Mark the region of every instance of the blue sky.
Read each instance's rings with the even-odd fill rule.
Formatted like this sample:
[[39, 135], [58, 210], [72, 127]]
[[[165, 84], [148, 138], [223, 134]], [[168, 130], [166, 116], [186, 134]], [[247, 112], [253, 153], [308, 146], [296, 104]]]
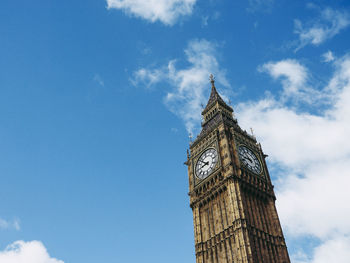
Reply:
[[299, 263], [348, 262], [350, 247], [350, 210], [345, 200], [350, 200], [348, 185], [350, 181], [350, 124], [350, 2], [343, 0], [328, 1], [222, 0], [159, 0], [155, 1], [135, 0], [17, 1], [3, 0], [0, 5], [0, 228], [0, 261], [6, 263], [119, 262], [195, 262], [193, 237], [192, 214], [189, 208], [187, 170], [184, 164], [190, 135], [199, 133], [201, 105], [206, 103], [210, 92], [209, 73], [215, 74], [217, 88], [224, 98], [231, 102], [240, 125], [248, 131], [251, 127], [269, 157], [269, 168], [274, 181], [277, 197], [277, 206], [292, 260]]

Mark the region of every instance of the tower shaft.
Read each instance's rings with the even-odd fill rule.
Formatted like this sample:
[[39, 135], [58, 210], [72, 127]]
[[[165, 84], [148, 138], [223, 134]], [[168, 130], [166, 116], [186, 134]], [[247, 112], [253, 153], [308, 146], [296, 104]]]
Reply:
[[241, 129], [232, 114], [232, 108], [225, 103], [217, 92], [212, 78], [212, 91], [208, 103], [202, 114], [203, 116], [202, 131], [190, 147], [187, 163], [188, 167], [190, 205], [193, 211], [196, 263], [227, 263], [249, 262], [285, 263], [290, 262], [282, 230], [275, 205], [275, 196], [265, 160], [265, 155], [254, 137]]

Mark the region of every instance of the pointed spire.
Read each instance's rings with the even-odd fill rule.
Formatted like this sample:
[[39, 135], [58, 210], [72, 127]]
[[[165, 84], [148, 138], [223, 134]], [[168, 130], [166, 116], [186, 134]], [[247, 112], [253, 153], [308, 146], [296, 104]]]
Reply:
[[210, 81], [212, 85], [212, 88], [215, 88], [214, 82], [215, 84], [215, 79], [213, 75], [214, 74], [210, 74]]
[[211, 89], [211, 93], [207, 104], [202, 113], [203, 116], [211, 107], [215, 102], [219, 102], [219, 104], [220, 104], [231, 111], [233, 111], [231, 107], [226, 104], [217, 91], [215, 85], [215, 77], [212, 75], [214, 74], [210, 74], [209, 80], [210, 80], [212, 86]]
[[215, 76], [214, 78], [213, 74], [210, 74], [209, 80], [210, 80], [212, 86], [210, 98], [213, 96], [211, 95], [215, 96], [219, 96], [219, 94], [217, 92], [215, 85]]

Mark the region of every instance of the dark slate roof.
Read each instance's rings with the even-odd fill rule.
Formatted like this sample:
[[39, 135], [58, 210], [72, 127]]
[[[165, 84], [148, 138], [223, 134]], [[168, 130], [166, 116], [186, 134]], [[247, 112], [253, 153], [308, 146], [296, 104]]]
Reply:
[[215, 85], [214, 86], [214, 82], [212, 79], [211, 84], [212, 82], [212, 87], [210, 96], [207, 104], [205, 108], [202, 112], [202, 115], [204, 115], [212, 106], [214, 104], [217, 102], [224, 107], [230, 111], [233, 112], [233, 109], [225, 103], [225, 102], [221, 97], [217, 91]]

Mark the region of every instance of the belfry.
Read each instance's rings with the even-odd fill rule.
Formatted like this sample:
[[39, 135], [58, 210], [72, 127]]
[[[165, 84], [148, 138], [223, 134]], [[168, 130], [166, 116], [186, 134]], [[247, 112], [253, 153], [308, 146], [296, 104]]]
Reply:
[[211, 93], [207, 104], [202, 113], [203, 120], [201, 132], [190, 146], [186, 163], [188, 167], [190, 206], [193, 212], [193, 218], [195, 242], [196, 263], [256, 263], [260, 262], [273, 263], [289, 263], [290, 261], [285, 241], [275, 205], [276, 198], [270, 176], [265, 161], [266, 156], [256, 138], [241, 129], [233, 115], [233, 110], [220, 96], [216, 89], [213, 76], [211, 74]]

